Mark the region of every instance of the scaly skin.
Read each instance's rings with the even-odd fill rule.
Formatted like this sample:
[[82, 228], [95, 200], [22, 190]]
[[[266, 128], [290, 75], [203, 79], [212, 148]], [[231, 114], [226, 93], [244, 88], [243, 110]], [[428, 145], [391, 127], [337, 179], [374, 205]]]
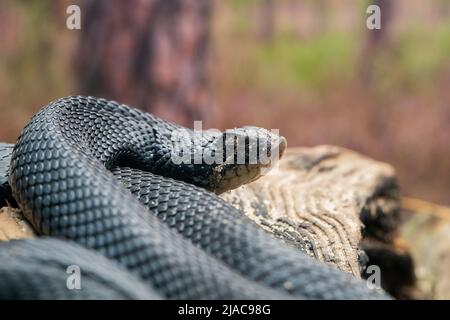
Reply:
[[[35, 240], [16, 240], [0, 243], [0, 284], [0, 299], [145, 299], [161, 299], [157, 293], [141, 283], [139, 279], [102, 256], [94, 253], [72, 243], [50, 238], [42, 238]], [[71, 281], [70, 275], [79, 276], [79, 287], [73, 286], [77, 283]], [[70, 267], [79, 267], [80, 274], [75, 274]]]
[[[171, 133], [180, 127], [126, 106], [101, 99], [78, 97], [69, 97], [51, 103], [35, 116], [16, 143], [12, 157], [9, 180], [15, 198], [25, 216], [40, 234], [65, 238], [101, 253], [138, 275], [161, 295], [170, 298], [283, 298], [288, 294], [300, 298], [327, 299], [361, 299], [388, 298], [384, 294], [370, 291], [363, 282], [337, 270], [318, 262], [287, 246], [262, 230], [240, 212], [203, 188], [218, 192], [256, 178], [263, 165], [246, 163], [240, 165], [174, 164], [171, 160], [171, 152], [184, 144], [217, 151], [218, 140], [227, 140], [227, 135], [189, 132], [184, 140], [174, 140]], [[267, 141], [271, 151], [285, 148], [285, 139], [268, 136]], [[116, 178], [138, 197], [139, 202]], [[247, 139], [240, 129], [238, 139]], [[221, 177], [234, 182], [223, 184]]]

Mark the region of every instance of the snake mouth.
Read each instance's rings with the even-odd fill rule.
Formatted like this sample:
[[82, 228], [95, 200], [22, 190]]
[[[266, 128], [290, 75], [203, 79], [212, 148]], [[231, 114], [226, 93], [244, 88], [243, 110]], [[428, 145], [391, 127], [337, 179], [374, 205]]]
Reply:
[[[250, 157], [246, 157], [244, 163], [236, 163], [230, 160], [232, 157], [234, 161], [236, 156], [230, 157], [224, 163], [215, 167], [210, 178], [212, 189], [216, 194], [220, 194], [256, 180], [267, 173], [276, 165], [283, 155], [287, 147], [287, 140], [282, 136], [271, 134], [269, 134], [268, 139], [264, 141], [266, 147], [261, 147], [259, 144], [258, 155], [260, 155], [265, 152], [264, 157], [258, 157], [257, 161], [255, 161]], [[247, 150], [251, 150], [254, 146], [248, 145]]]

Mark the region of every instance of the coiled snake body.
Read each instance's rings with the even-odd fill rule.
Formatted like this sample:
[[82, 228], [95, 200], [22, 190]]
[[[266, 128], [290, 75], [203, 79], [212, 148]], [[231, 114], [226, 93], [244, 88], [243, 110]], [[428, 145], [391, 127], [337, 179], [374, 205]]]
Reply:
[[[213, 154], [219, 152], [220, 142], [227, 141], [228, 135], [212, 132], [188, 132], [183, 139], [174, 139], [173, 133], [182, 128], [130, 107], [102, 99], [76, 96], [57, 100], [43, 108], [24, 129], [11, 154], [7, 146], [0, 147], [5, 155], [3, 162], [11, 156], [8, 179], [13, 195], [25, 217], [39, 234], [52, 238], [11, 242], [0, 245], [0, 256], [9, 256], [0, 265], [0, 278], [17, 279], [0, 283], [0, 293], [13, 298], [30, 297], [23, 292], [36, 292], [35, 297], [47, 297], [51, 283], [61, 290], [53, 290], [55, 298], [71, 298], [60, 278], [50, 276], [46, 268], [54, 269], [70, 263], [70, 254], [61, 252], [73, 252], [74, 264], [88, 273], [86, 295], [78, 294], [77, 298], [164, 298], [187, 299], [267, 299], [276, 298], [349, 299], [388, 298], [382, 293], [369, 290], [364, 282], [312, 259], [281, 242], [261, 229], [244, 215], [209, 191], [221, 192], [258, 177], [263, 164], [240, 164], [174, 164], [170, 157], [185, 144]], [[49, 285], [31, 289], [33, 281], [11, 275], [32, 273], [41, 266], [39, 273]], [[284, 148], [284, 139], [268, 135], [268, 149]], [[247, 141], [249, 132], [260, 129], [237, 130], [233, 139]], [[101, 276], [103, 264], [105, 272], [116, 276]], [[130, 289], [135, 281], [136, 292]], [[118, 279], [109, 285], [108, 279]]]

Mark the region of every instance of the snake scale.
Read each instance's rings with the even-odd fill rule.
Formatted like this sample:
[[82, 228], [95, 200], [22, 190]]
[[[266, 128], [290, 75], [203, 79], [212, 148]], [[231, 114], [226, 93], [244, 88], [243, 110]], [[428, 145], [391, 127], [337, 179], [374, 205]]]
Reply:
[[[259, 227], [241, 212], [219, 198], [216, 194], [257, 178], [265, 165], [251, 162], [246, 157], [244, 164], [199, 162], [175, 164], [170, 156], [186, 147], [216, 154], [229, 142], [229, 134], [206, 131], [200, 132], [186, 129], [141, 111], [113, 101], [91, 97], [72, 96], [53, 101], [39, 111], [23, 130], [15, 145], [0, 144], [0, 201], [16, 202], [24, 215], [41, 237], [36, 240], [19, 240], [0, 244], [0, 298], [37, 298], [211, 299], [389, 299], [385, 293], [368, 289], [364, 282], [336, 269], [319, 262], [286, 245]], [[66, 265], [78, 265], [83, 276], [83, 290], [66, 290]], [[256, 132], [266, 132], [259, 128], [234, 129], [233, 142], [244, 141], [247, 152], [251, 147], [248, 137]], [[285, 146], [284, 138], [266, 133], [267, 151], [283, 150]], [[176, 130], [184, 130], [183, 138], [173, 138]]]

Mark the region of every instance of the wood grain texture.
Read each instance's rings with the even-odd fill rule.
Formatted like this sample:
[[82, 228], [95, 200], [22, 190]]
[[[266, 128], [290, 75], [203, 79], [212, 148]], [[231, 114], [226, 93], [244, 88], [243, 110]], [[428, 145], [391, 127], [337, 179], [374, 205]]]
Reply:
[[[369, 159], [352, 151], [332, 146], [321, 146], [312, 148], [290, 148], [276, 168], [267, 175], [252, 183], [222, 195], [223, 198], [242, 210], [261, 227], [313, 257], [360, 277], [359, 248], [363, 229], [378, 239], [389, 239], [396, 224], [396, 210], [398, 206], [396, 195], [395, 173], [392, 167], [386, 164]], [[34, 236], [33, 231], [17, 210], [6, 208], [0, 210], [0, 241]]]
[[394, 168], [389, 165], [368, 158], [349, 150], [333, 146], [319, 146], [312, 148], [290, 148], [276, 168], [267, 175], [252, 183], [221, 195], [224, 199], [243, 211], [261, 227], [311, 256], [352, 274], [357, 277], [361, 276], [359, 247], [363, 233], [372, 237], [389, 241], [397, 224], [397, 216], [399, 205]]

